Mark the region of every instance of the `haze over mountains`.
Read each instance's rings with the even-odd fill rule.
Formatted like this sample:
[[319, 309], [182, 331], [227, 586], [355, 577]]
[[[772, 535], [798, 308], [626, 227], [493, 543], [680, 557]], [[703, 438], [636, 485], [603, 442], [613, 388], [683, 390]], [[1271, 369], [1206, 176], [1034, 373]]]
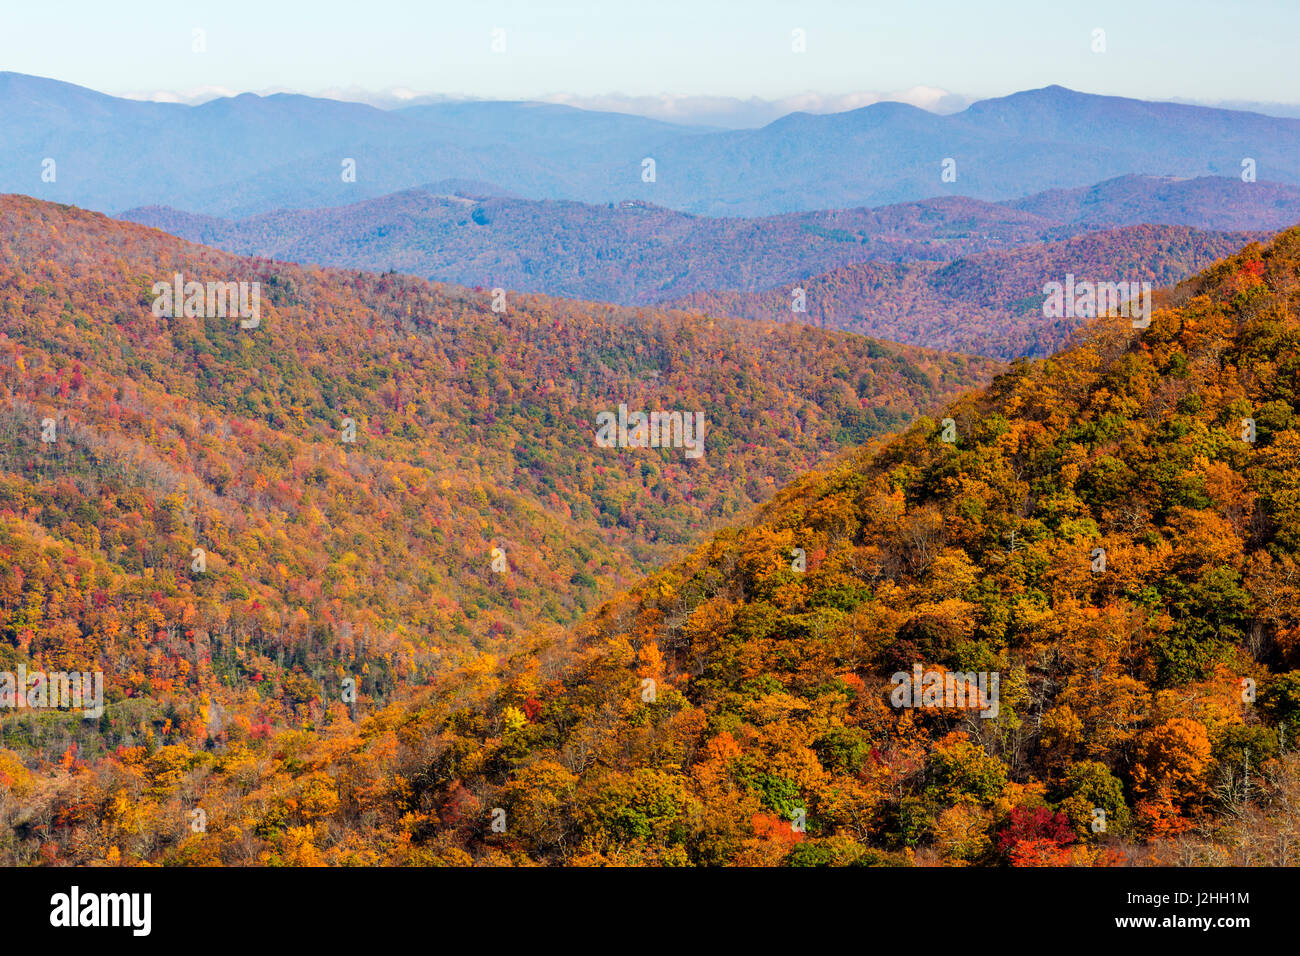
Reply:
[[801, 283], [807, 312], [792, 313], [790, 283], [758, 292], [716, 291], [691, 294], [669, 304], [710, 314], [773, 321], [798, 321], [910, 343], [1009, 360], [1025, 356], [1042, 358], [1063, 348], [1086, 316], [1043, 317], [1043, 280], [1064, 282], [1067, 274], [1170, 287], [1252, 241], [1267, 239], [1269, 232], [1209, 233], [1183, 226], [1140, 225], [1086, 233], [1065, 240], [999, 249], [941, 262], [861, 262], [839, 267]]
[[1092, 227], [1155, 224], [1185, 225], [1205, 230], [1235, 230], [1284, 229], [1300, 221], [1300, 188], [1271, 182], [1245, 182], [1239, 177], [1198, 177], [1190, 179], [1128, 175], [1091, 186], [1064, 190], [1051, 190], [1002, 203], [1007, 206], [1051, 219]]
[[[1075, 322], [1045, 323], [1032, 314], [1040, 264], [1063, 273], [1077, 250], [1099, 275], [1140, 249], [1133, 278], [1171, 284], [1245, 243], [1300, 220], [1300, 119], [1085, 94], [1054, 86], [975, 103], [959, 113], [938, 115], [896, 102], [835, 114], [792, 114], [757, 129], [715, 131], [621, 114], [526, 102], [439, 102], [392, 110], [287, 94], [217, 99], [196, 107], [122, 100], [54, 81], [0, 73], [0, 133], [15, 145], [0, 160], [0, 187], [97, 208], [227, 251], [281, 260], [412, 274], [435, 280], [631, 305], [673, 303], [736, 316], [808, 321], [930, 347], [966, 349], [1000, 359], [1046, 354], [1066, 342]], [[795, 287], [815, 291], [806, 314], [781, 307]], [[963, 282], [992, 268], [1009, 270], [1010, 283]], [[33, 182], [43, 156], [57, 157], [54, 182]], [[175, 141], [203, 145], [173, 161]], [[355, 162], [355, 182], [343, 175], [345, 162]], [[1056, 245], [1093, 233], [1082, 245]]]
[[381, 271], [388, 269], [470, 285], [497, 286], [630, 304], [652, 303], [712, 288], [761, 289], [781, 281], [798, 280], [853, 261], [938, 259], [1072, 234], [1079, 229], [1034, 214], [964, 198], [946, 198], [893, 206], [796, 213], [757, 219], [702, 217], [635, 202], [603, 205], [493, 197], [470, 185], [449, 196], [448, 186], [432, 186], [343, 207], [277, 212], [235, 222], [156, 207], [129, 210], [120, 217], [159, 228], [178, 236], [244, 254]]
[[[633, 199], [699, 214], [754, 216], [801, 210], [880, 205], [949, 194], [1001, 201], [1051, 189], [1074, 189], [1126, 174], [1184, 177], [1240, 175], [1244, 159], [1253, 160], [1260, 180], [1300, 185], [1300, 119], [1079, 93], [1056, 86], [978, 102], [958, 114], [939, 115], [899, 103], [882, 103], [835, 115], [791, 114], [758, 129], [712, 132], [633, 116], [533, 103], [450, 103], [386, 111], [363, 105], [292, 95], [241, 95], [195, 106], [125, 100], [46, 78], [0, 73], [0, 189], [112, 212], [152, 203], [203, 214], [241, 217], [286, 208], [342, 205], [450, 178], [486, 180], [527, 198], [605, 203]], [[54, 158], [60, 173], [54, 182], [41, 181], [42, 161]], [[941, 166], [949, 157], [955, 161], [956, 181], [941, 182]], [[356, 160], [356, 182], [342, 181], [343, 160]], [[645, 158], [655, 159], [654, 182], [642, 181]]]
[[[1172, 284], [1252, 240], [1300, 219], [1300, 188], [1221, 177], [1184, 180], [1128, 175], [1081, 190], [1057, 190], [1001, 204], [955, 196], [880, 207], [793, 213], [755, 219], [701, 217], [634, 202], [598, 205], [497, 196], [489, 184], [448, 182], [342, 207], [278, 212], [233, 222], [154, 206], [128, 211], [122, 217], [241, 254], [378, 271], [390, 270], [486, 288], [499, 287], [628, 304], [669, 303], [747, 318], [809, 322], [929, 347], [963, 350], [1000, 358], [1047, 354], [1064, 344], [1077, 321], [1046, 323], [1034, 315], [1044, 275], [1107, 275], [1116, 269], [1130, 279]], [[791, 293], [796, 286], [809, 292], [806, 312], [792, 312]], [[988, 281], [989, 270], [1001, 270], [1008, 281]], [[1222, 231], [1251, 223], [1254, 231]]]
[[1185, 225], [1211, 231], [1279, 229], [1300, 220], [1300, 187], [1216, 177], [1188, 180], [1127, 176], [1078, 191], [1054, 191], [1000, 204], [964, 198], [939, 198], [884, 207], [828, 210], [750, 219], [702, 217], [635, 202], [597, 205], [501, 196], [490, 184], [450, 181], [342, 207], [281, 211], [235, 221], [153, 206], [125, 211], [120, 217], [242, 254], [381, 271], [390, 269], [461, 284], [497, 286], [629, 304], [658, 302], [706, 289], [757, 291], [778, 282], [802, 280], [840, 265], [862, 261], [948, 260], [977, 252], [1066, 238], [1088, 229], [1144, 223]]

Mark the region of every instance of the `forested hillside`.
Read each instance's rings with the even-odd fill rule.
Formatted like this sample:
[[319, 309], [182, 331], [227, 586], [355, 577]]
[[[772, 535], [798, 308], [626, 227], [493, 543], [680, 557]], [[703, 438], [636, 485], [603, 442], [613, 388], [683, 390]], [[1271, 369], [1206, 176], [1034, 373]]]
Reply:
[[1142, 224], [1166, 224], [1185, 225], [1204, 230], [1249, 230], [1286, 228], [1300, 220], [1300, 190], [1292, 185], [1263, 181], [1243, 181], [1242, 177], [1205, 176], [1190, 178], [1126, 175], [1091, 186], [1050, 190], [1020, 199], [1005, 201], [1003, 205], [1060, 222], [1106, 227]]
[[[331, 719], [347, 674], [374, 704], [484, 651], [514, 647], [528, 630], [567, 623], [725, 521], [734, 520], [838, 448], [896, 428], [996, 371], [993, 363], [793, 326], [778, 327], [506, 294], [501, 312], [492, 311], [493, 294], [395, 276], [319, 270], [235, 257], [102, 216], [13, 196], [0, 198], [0, 671], [104, 670], [109, 708], [101, 723], [70, 715], [0, 714], [0, 742], [36, 762], [70, 753], [94, 760], [122, 745], [200, 742], [235, 718], [259, 730]], [[703, 454], [694, 458], [679, 448], [602, 448], [596, 443], [596, 415], [620, 406], [703, 413]], [[157, 317], [153, 285], [180, 272], [188, 280], [260, 282], [261, 312], [255, 328], [234, 317]]]
[[[929, 270], [873, 269], [862, 262], [951, 262], [983, 253], [1006, 252], [1015, 283], [1022, 263], [1041, 267], [1014, 250], [1073, 238], [1086, 245], [1115, 244], [1102, 252], [1122, 264], [1140, 262], [1145, 276], [1165, 285], [1179, 280], [1247, 242], [1246, 233], [1224, 234], [1223, 229], [1282, 229], [1300, 219], [1300, 188], [1211, 177], [1176, 181], [1132, 175], [1080, 190], [1058, 190], [1003, 204], [953, 196], [872, 208], [831, 209], [756, 218], [718, 218], [690, 215], [645, 202], [590, 204], [501, 196], [485, 183], [441, 183], [335, 208], [288, 210], [232, 221], [155, 206], [124, 211], [121, 218], [160, 228], [183, 238], [240, 254], [375, 271], [395, 270], [435, 280], [511, 288], [625, 304], [654, 304], [717, 291], [761, 293], [777, 285], [805, 283], [830, 270], [926, 276]], [[909, 300], [909, 289], [897, 289], [898, 294], [860, 300], [834, 296], [835, 314], [856, 307], [886, 316], [874, 320], [886, 327], [896, 299]], [[953, 300], [952, 307], [989, 313], [1007, 304], [999, 298], [950, 286], [935, 291]], [[1116, 241], [1127, 233], [1094, 231], [1144, 224], [1137, 240]], [[767, 314], [751, 295], [734, 300], [755, 302], [741, 314]], [[1041, 258], [1044, 250], [1025, 248], [1022, 255]], [[1064, 255], [1079, 255], [1075, 246], [1063, 245]], [[914, 317], [922, 325], [934, 318], [929, 313]]]
[[484, 195], [468, 184], [457, 195], [441, 192], [448, 187], [430, 186], [336, 208], [279, 211], [241, 220], [226, 220], [157, 206], [128, 210], [120, 218], [159, 228], [183, 238], [239, 253], [307, 263], [382, 271], [391, 269], [436, 280], [513, 288], [626, 304], [651, 304], [698, 291], [720, 288], [758, 291], [782, 281], [806, 278], [844, 264], [867, 260], [935, 260], [1068, 236], [1084, 229], [995, 204], [955, 196], [877, 208], [834, 209], [749, 219], [694, 216], [645, 202], [591, 204]]
[[[1251, 245], [1163, 297], [1148, 329], [1100, 319], [1078, 345], [1044, 361], [1025, 361], [896, 437], [849, 453], [787, 486], [752, 520], [723, 531], [572, 628], [519, 638], [503, 658], [479, 657], [403, 702], [362, 701], [298, 729], [180, 717], [171, 735], [154, 726], [110, 755], [39, 764], [22, 752], [0, 754], [9, 860], [288, 864], [467, 863], [853, 865], [1215, 862], [1295, 865], [1300, 699], [1300, 229], [1265, 247]], [[919, 672], [979, 691], [957, 699], [899, 699], [899, 678]], [[206, 833], [189, 825], [194, 809], [205, 811]]]
[[[1161, 212], [1167, 205], [1178, 215], [1203, 220], [1226, 215], [1241, 190], [1254, 186], [1300, 218], [1300, 204], [1267, 185], [1212, 179], [1158, 186], [1140, 176], [1099, 186], [1087, 197], [1045, 195], [1040, 212], [955, 197], [876, 208], [841, 209], [750, 219], [705, 218], [638, 203], [602, 206], [414, 190], [346, 207], [278, 212], [241, 221], [227, 221], [154, 207], [130, 211], [121, 217], [234, 252], [336, 266], [397, 271], [477, 285], [512, 287], [618, 303], [661, 303], [717, 315], [812, 324], [924, 346], [1004, 359], [1047, 355], [1063, 346], [1081, 319], [1044, 320], [1042, 285], [1072, 272], [1085, 278], [1171, 285], [1268, 232], [1214, 232], [1181, 225], [1142, 224], [1096, 231], [1071, 219]], [[805, 289], [806, 312], [792, 309], [795, 288]]]
[[[1265, 233], [1208, 233], [1184, 226], [1139, 225], [1081, 235], [1057, 241], [991, 251], [944, 262], [888, 263], [864, 262], [845, 266], [796, 284], [791, 282], [759, 293], [716, 291], [682, 297], [671, 304], [713, 315], [729, 315], [769, 321], [800, 321], [904, 342], [1006, 359], [1047, 356], [1063, 347], [1086, 317], [1044, 318], [1045, 282], [1065, 283], [1067, 274], [1094, 282], [1150, 282], [1156, 287], [1174, 284]], [[793, 289], [803, 288], [806, 313], [792, 311]]]

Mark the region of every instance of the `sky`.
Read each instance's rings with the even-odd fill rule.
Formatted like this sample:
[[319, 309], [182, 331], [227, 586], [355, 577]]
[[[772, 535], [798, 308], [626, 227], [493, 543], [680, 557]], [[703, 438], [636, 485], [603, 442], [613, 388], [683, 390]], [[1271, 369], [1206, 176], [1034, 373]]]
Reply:
[[[548, 99], [585, 105], [641, 102], [641, 112], [675, 102], [680, 110], [707, 110], [724, 100], [763, 100], [823, 109], [864, 105], [879, 97], [900, 98], [930, 108], [955, 109], [974, 99], [1055, 84], [1089, 92], [1168, 100], [1300, 103], [1300, 70], [1295, 69], [1300, 0], [1002, 0], [996, 3], [953, 0], [654, 0], [607, 2], [567, 0], [315, 0], [309, 4], [279, 0], [49, 0], [22, 3], [0, 2], [0, 69], [51, 77], [117, 95], [188, 100], [241, 92], [293, 91], [379, 101], [426, 94], [504, 99]], [[794, 30], [802, 30], [807, 50], [796, 54]], [[1094, 52], [1096, 30], [1104, 30], [1104, 52]], [[202, 30], [202, 51], [196, 50], [195, 30]]]

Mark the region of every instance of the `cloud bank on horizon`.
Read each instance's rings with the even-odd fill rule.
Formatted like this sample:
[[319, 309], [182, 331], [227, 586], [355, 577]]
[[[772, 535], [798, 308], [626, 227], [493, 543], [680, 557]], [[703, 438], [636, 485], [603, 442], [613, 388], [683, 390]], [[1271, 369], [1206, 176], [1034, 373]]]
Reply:
[[[956, 113], [974, 102], [974, 98], [935, 87], [919, 86], [897, 91], [863, 91], [841, 94], [809, 92], [772, 99], [663, 93], [655, 95], [549, 93], [530, 98], [535, 101], [570, 106], [581, 109], [634, 114], [670, 122], [738, 128], [760, 126], [796, 111], [820, 114], [843, 112], [886, 101], [901, 102], [940, 114]], [[366, 104], [387, 110], [432, 103], [482, 100], [486, 98], [466, 95], [419, 92], [404, 88], [373, 91], [353, 87], [308, 91], [284, 87], [252, 91], [259, 95], [293, 93]], [[122, 94], [127, 99], [197, 105], [217, 99], [236, 96], [245, 91], [212, 86], [183, 91], [163, 90]]]
[[[8, 71], [57, 78], [110, 94], [189, 103], [247, 91], [311, 93], [389, 106], [452, 99], [541, 100], [709, 125], [752, 127], [791, 111], [836, 112], [891, 98], [940, 113], [958, 111], [973, 101], [1056, 85], [1103, 95], [1242, 106], [1293, 116], [1300, 101], [1300, 76], [1293, 68], [1293, 38], [1300, 29], [1300, 5], [1286, 0], [1245, 0], [1190, 15], [1184, 0], [1071, 0], [1046, 7], [1038, 0], [1003, 0], [993, 9], [963, 0], [934, 0], [910, 9], [828, 0], [751, 0], [702, 4], [688, 0], [660, 0], [652, 6], [571, 0], [486, 0], [473, 4], [371, 0], [363, 11], [342, 0], [268, 5], [260, 0], [233, 0], [185, 9], [151, 0], [152, 15], [126, 19], [112, 6], [86, 0], [12, 6], [0, 12], [0, 61]], [[1210, 71], [1205, 63], [1250, 63], [1250, 71]]]
[[[805, 93], [772, 99], [663, 93], [655, 95], [549, 93], [533, 97], [533, 101], [571, 106], [579, 109], [632, 114], [674, 123], [739, 129], [759, 127], [794, 112], [825, 114], [844, 112], [882, 102], [901, 102], [938, 114], [958, 113], [980, 98], [930, 86], [918, 86], [891, 92], [863, 91], [843, 94]], [[160, 90], [120, 94], [127, 99], [195, 105], [252, 92], [261, 96], [290, 93], [364, 104], [387, 110], [434, 103], [479, 101], [487, 98], [465, 95], [419, 92], [401, 87], [377, 91], [351, 87], [308, 91], [284, 87], [245, 91], [215, 85], [182, 91]], [[1300, 103], [1235, 100], [1203, 100], [1175, 96], [1169, 102], [1256, 112], [1279, 117], [1300, 118]]]

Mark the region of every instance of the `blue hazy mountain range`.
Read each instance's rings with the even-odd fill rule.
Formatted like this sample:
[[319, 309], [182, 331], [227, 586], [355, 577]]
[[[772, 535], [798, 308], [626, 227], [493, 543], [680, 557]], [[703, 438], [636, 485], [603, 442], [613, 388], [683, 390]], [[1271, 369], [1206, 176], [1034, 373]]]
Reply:
[[[835, 114], [794, 113], [754, 130], [707, 130], [630, 115], [527, 102], [450, 102], [384, 110], [362, 104], [287, 94], [222, 98], [194, 106], [116, 98], [65, 82], [0, 72], [0, 189], [112, 213], [151, 203], [207, 215], [245, 217], [280, 209], [340, 206], [443, 180], [478, 180], [517, 197], [602, 203], [637, 200], [684, 212], [718, 216], [759, 216], [805, 210], [885, 205], [946, 195], [1001, 201], [1056, 189], [1073, 190], [1127, 174], [1169, 177], [1240, 177], [1243, 160], [1252, 160], [1258, 179], [1300, 185], [1300, 120], [1231, 110], [1085, 94], [1054, 86], [981, 101], [949, 116], [891, 102]], [[343, 161], [356, 161], [356, 182], [343, 181]], [[952, 159], [955, 182], [941, 179], [946, 159]], [[645, 159], [654, 159], [654, 182], [645, 182]], [[52, 159], [54, 182], [42, 177]]]

